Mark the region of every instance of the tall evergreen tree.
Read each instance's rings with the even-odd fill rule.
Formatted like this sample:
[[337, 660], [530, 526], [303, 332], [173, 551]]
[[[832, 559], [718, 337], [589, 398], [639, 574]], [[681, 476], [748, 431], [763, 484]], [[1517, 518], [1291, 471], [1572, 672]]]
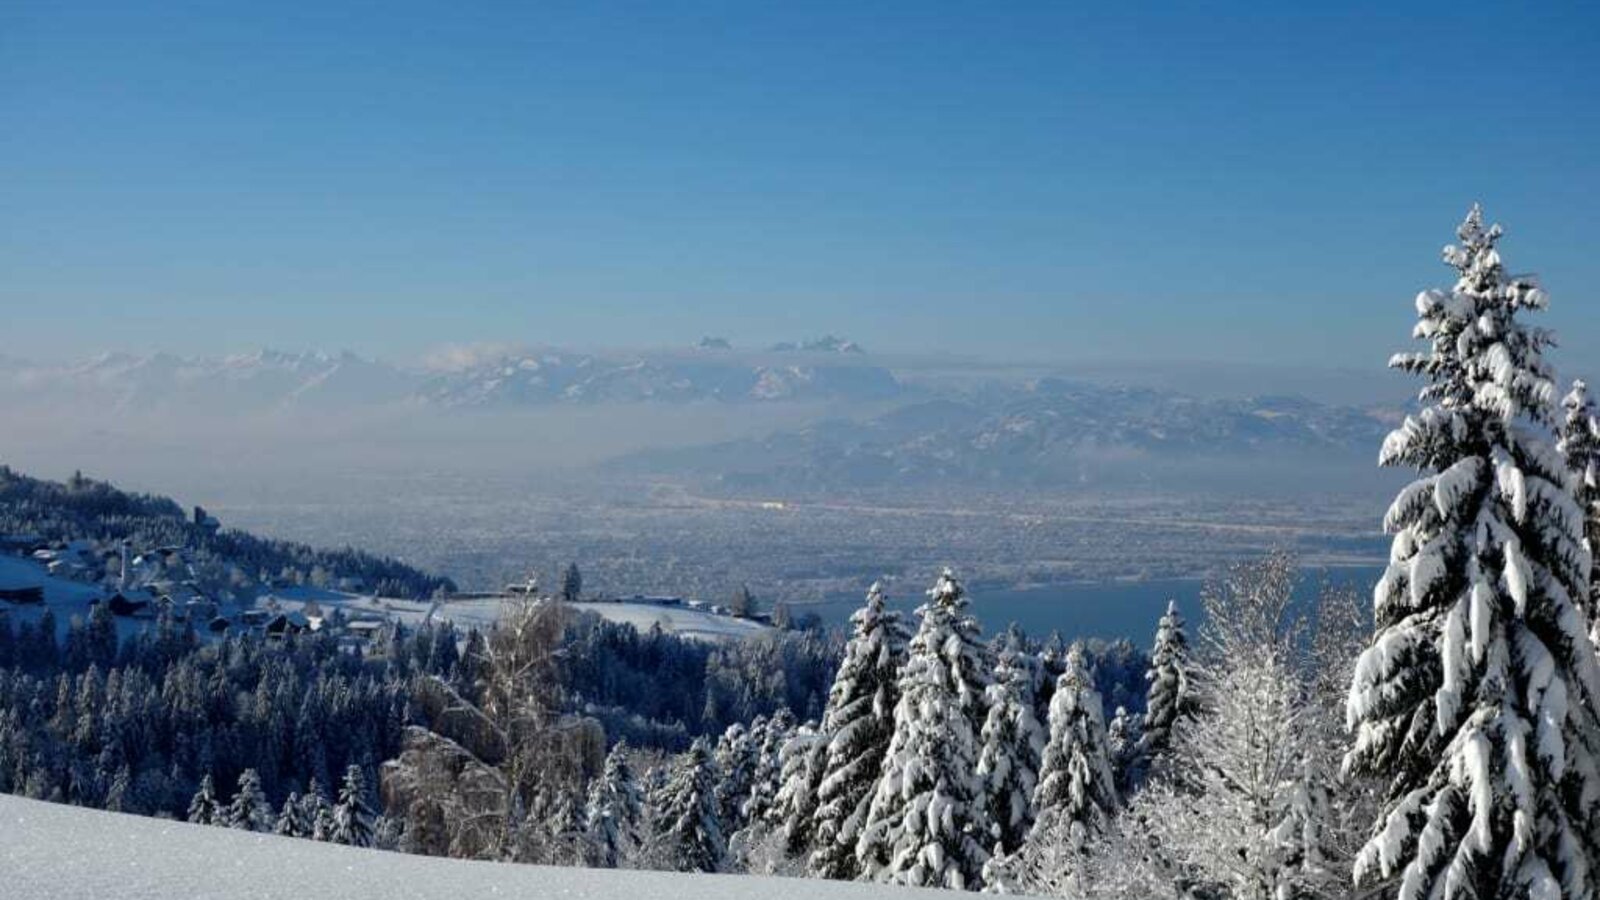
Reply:
[[576, 563], [572, 561], [563, 571], [560, 583], [560, 597], [567, 602], [576, 602], [581, 599], [582, 594], [583, 580], [581, 573]]
[[241, 773], [235, 794], [225, 813], [225, 824], [231, 828], [253, 831], [268, 831], [272, 822], [270, 806], [263, 791], [258, 771], [252, 768]]
[[1146, 676], [1149, 689], [1138, 754], [1147, 760], [1159, 756], [1170, 745], [1172, 729], [1179, 719], [1194, 712], [1195, 702], [1189, 676], [1189, 650], [1184, 620], [1177, 610], [1176, 601], [1169, 601], [1167, 610], [1159, 622], [1151, 654], [1151, 664]]
[[107, 792], [105, 803], [105, 809], [113, 812], [138, 812], [137, 805], [133, 796], [132, 775], [130, 768], [126, 763], [118, 768]]
[[1113, 773], [1101, 699], [1085, 666], [1081, 644], [1072, 644], [1053, 698], [1049, 723], [1050, 737], [1043, 754], [1038, 785], [1033, 797], [1034, 837], [1064, 840], [1076, 851], [1102, 829], [1119, 804]]
[[929, 601], [917, 610], [921, 621], [899, 682], [900, 697], [894, 714], [894, 731], [883, 765], [883, 771], [858, 842], [858, 859], [868, 879], [906, 885], [974, 889], [980, 886], [982, 869], [990, 854], [990, 825], [981, 781], [976, 770], [989, 666], [977, 623], [967, 612], [966, 592], [948, 568], [929, 592]]
[[602, 773], [591, 784], [586, 810], [587, 830], [596, 842], [599, 861], [603, 867], [614, 868], [629, 857], [637, 847], [640, 839], [639, 828], [642, 812], [641, 792], [627, 759], [628, 748], [625, 742], [618, 742], [607, 755]]
[[332, 842], [357, 847], [371, 847], [373, 837], [373, 813], [366, 799], [366, 782], [361, 766], [351, 764], [347, 769], [340, 788], [338, 798], [332, 810], [332, 829], [327, 838]]
[[293, 837], [310, 837], [310, 828], [303, 815], [303, 804], [299, 793], [291, 791], [287, 797], [274, 824], [274, 833], [280, 836]]
[[767, 822], [778, 830], [783, 852], [791, 857], [804, 853], [813, 844], [818, 802], [818, 787], [824, 774], [828, 741], [809, 723], [793, 731], [780, 752], [781, 767], [778, 790], [766, 812]]
[[767, 820], [783, 782], [783, 751], [799, 727], [789, 709], [780, 708], [757, 730], [752, 733], [753, 762], [748, 793], [740, 809], [739, 821], [747, 823]]
[[1013, 628], [1006, 635], [998, 656], [994, 683], [990, 686], [988, 712], [981, 733], [982, 744], [977, 769], [988, 800], [993, 842], [1006, 853], [1014, 852], [1025, 838], [1032, 823], [1032, 798], [1038, 782], [1038, 772], [1047, 737], [1046, 731], [1035, 715], [1035, 700], [1039, 678], [1038, 660], [1023, 647], [1021, 635]]
[[726, 841], [719, 821], [714, 787], [716, 772], [711, 750], [703, 738], [696, 740], [676, 762], [670, 775], [657, 796], [653, 798], [653, 832], [647, 855], [654, 866], [686, 872], [717, 872], [722, 868], [726, 855]]
[[332, 808], [321, 782], [314, 777], [309, 780], [307, 791], [301, 800], [301, 821], [308, 830], [307, 836], [314, 840], [326, 842], [332, 840], [333, 822]]
[[719, 821], [729, 834], [742, 826], [744, 822], [744, 807], [750, 795], [758, 767], [760, 748], [766, 737], [768, 726], [766, 716], [757, 716], [748, 727], [740, 723], [731, 724], [719, 738], [713, 753], [713, 763], [718, 776], [715, 788]]
[[854, 850], [879, 777], [880, 768], [894, 731], [894, 711], [898, 698], [897, 681], [904, 661], [907, 636], [898, 613], [885, 609], [885, 594], [876, 581], [868, 591], [865, 605], [852, 615], [853, 634], [846, 646], [824, 710], [821, 730], [827, 745], [822, 778], [818, 789], [815, 834], [816, 847], [809, 864], [810, 872], [823, 878], [852, 879], [860, 872]]
[[1117, 788], [1120, 795], [1127, 796], [1142, 779], [1142, 769], [1138, 746], [1140, 737], [1138, 720], [1124, 706], [1117, 706], [1107, 727], [1108, 745]]
[[1589, 593], [1583, 599], [1591, 626], [1591, 635], [1600, 644], [1600, 422], [1584, 381], [1576, 380], [1563, 402], [1565, 416], [1561, 424], [1558, 448], [1565, 459], [1575, 496], [1584, 517], [1584, 539], [1591, 556], [1591, 567], [1589, 573]]
[[200, 788], [192, 799], [187, 811], [187, 821], [194, 824], [210, 825], [221, 824], [221, 807], [216, 797], [212, 776], [208, 774], [202, 777]]
[[1459, 277], [1451, 291], [1430, 290], [1418, 295], [1416, 337], [1430, 345], [1425, 352], [1397, 355], [1390, 365], [1428, 379], [1420, 394], [1422, 408], [1385, 439], [1379, 463], [1417, 468], [1424, 475], [1399, 493], [1384, 521], [1394, 538], [1390, 563], [1374, 592], [1376, 634], [1357, 664], [1347, 704], [1347, 720], [1356, 733], [1345, 767], [1385, 779], [1388, 785], [1381, 817], [1354, 866], [1359, 884], [1397, 876], [1400, 900], [1507, 897], [1590, 898], [1600, 875], [1600, 758], [1600, 671], [1578, 602], [1587, 590], [1591, 559], [1583, 540], [1583, 515], [1567, 486], [1567, 476], [1543, 433], [1552, 423], [1554, 387], [1541, 353], [1552, 341], [1546, 332], [1523, 324], [1521, 314], [1546, 308], [1547, 296], [1530, 277], [1508, 275], [1496, 248], [1500, 227], [1485, 227], [1475, 206], [1444, 255]]

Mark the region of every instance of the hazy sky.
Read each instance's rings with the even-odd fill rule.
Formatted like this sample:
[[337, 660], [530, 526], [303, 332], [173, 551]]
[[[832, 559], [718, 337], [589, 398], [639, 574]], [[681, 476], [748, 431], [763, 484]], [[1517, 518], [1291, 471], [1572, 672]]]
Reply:
[[836, 331], [876, 348], [1071, 359], [1161, 357], [1372, 366], [1405, 343], [1415, 290], [1448, 280], [1436, 252], [1474, 198], [1508, 226], [1507, 261], [1545, 276], [1568, 354], [1600, 355], [1600, 12], [1595, 4], [1411, 4], [1296, 12], [1292, 4], [1187, 4], [1158, 12], [1074, 3], [367, 3], [77, 2], [11, 0], [0, 14], [0, 355], [62, 356], [106, 349], [238, 350], [258, 345], [340, 348], [405, 359], [436, 343], [511, 340], [565, 344], [681, 344], [712, 333], [750, 344]]

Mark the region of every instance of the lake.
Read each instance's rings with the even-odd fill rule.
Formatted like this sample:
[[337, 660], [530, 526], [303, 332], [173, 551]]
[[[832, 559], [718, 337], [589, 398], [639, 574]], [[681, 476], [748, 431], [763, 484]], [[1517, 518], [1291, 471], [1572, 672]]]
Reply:
[[[1199, 599], [1203, 581], [1196, 578], [1096, 584], [1069, 584], [1006, 590], [975, 590], [970, 594], [972, 614], [978, 618], [986, 635], [1001, 631], [1013, 621], [1029, 634], [1040, 638], [1057, 629], [1067, 639], [1094, 637], [1107, 638], [1126, 637], [1141, 645], [1149, 641], [1169, 600], [1174, 600], [1192, 630], [1203, 620]], [[1330, 583], [1354, 585], [1361, 597], [1366, 598], [1382, 569], [1360, 567], [1325, 570], [1304, 570], [1296, 594], [1303, 600], [1314, 596], [1324, 576]], [[838, 596], [821, 603], [794, 607], [797, 612], [817, 612], [828, 626], [846, 625], [851, 614], [862, 605], [862, 596]], [[889, 606], [907, 613], [907, 621], [913, 621], [909, 613], [925, 600], [921, 593], [911, 595], [902, 590], [889, 593]]]

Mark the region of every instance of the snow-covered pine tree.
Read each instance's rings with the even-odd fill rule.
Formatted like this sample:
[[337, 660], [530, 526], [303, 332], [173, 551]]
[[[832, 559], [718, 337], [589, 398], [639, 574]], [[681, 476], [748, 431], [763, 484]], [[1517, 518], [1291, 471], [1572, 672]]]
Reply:
[[107, 791], [104, 808], [109, 811], [118, 812], [137, 812], [137, 805], [133, 793], [133, 786], [131, 769], [124, 763], [117, 770]]
[[822, 778], [818, 791], [814, 841], [816, 845], [809, 866], [811, 873], [823, 878], [852, 879], [860, 872], [854, 850], [878, 780], [881, 765], [894, 731], [894, 710], [899, 697], [897, 682], [904, 659], [907, 636], [898, 613], [886, 609], [882, 586], [875, 582], [868, 591], [865, 605], [852, 615], [853, 634], [846, 646], [828, 698], [821, 729], [827, 745]]
[[608, 753], [602, 772], [591, 784], [586, 810], [587, 829], [596, 844], [599, 865], [614, 869], [632, 856], [639, 844], [640, 836], [639, 828], [643, 810], [641, 792], [627, 759], [628, 748], [625, 742], [620, 742]]
[[280, 836], [295, 837], [310, 837], [310, 824], [304, 820], [302, 799], [298, 792], [291, 792], [286, 798], [274, 824], [274, 833]]
[[1058, 630], [1053, 629], [1046, 638], [1037, 655], [1040, 666], [1041, 681], [1036, 700], [1036, 711], [1037, 717], [1042, 723], [1047, 721], [1056, 683], [1064, 670], [1067, 644]]
[[1600, 422], [1584, 381], [1576, 380], [1563, 402], [1565, 417], [1561, 424], [1558, 448], [1565, 460], [1577, 502], [1584, 515], [1584, 538], [1591, 555], [1588, 595], [1583, 598], [1586, 614], [1591, 624], [1591, 634], [1600, 645]]
[[339, 791], [339, 797], [332, 810], [332, 828], [327, 839], [334, 843], [360, 847], [370, 847], [373, 839], [373, 814], [366, 800], [365, 778], [360, 766], [352, 764], [347, 769]]
[[212, 825], [221, 823], [221, 806], [215, 795], [214, 783], [211, 775], [207, 774], [202, 779], [200, 787], [192, 799], [187, 812], [187, 821], [194, 824]]
[[666, 781], [653, 799], [652, 821], [653, 831], [646, 854], [652, 867], [688, 872], [717, 872], [722, 868], [726, 853], [725, 837], [719, 820], [715, 791], [716, 771], [711, 749], [704, 738], [699, 738], [676, 761]]
[[729, 869], [752, 874], [793, 876], [806, 874], [815, 821], [817, 785], [820, 781], [826, 756], [827, 742], [810, 722], [793, 730], [779, 753], [780, 770], [774, 795], [758, 817], [752, 810], [747, 826], [729, 838]]
[[977, 776], [978, 734], [985, 716], [984, 699], [990, 669], [977, 622], [966, 611], [968, 600], [953, 572], [946, 568], [918, 611], [921, 621], [899, 682], [900, 697], [894, 714], [894, 732], [857, 849], [863, 878], [902, 885], [970, 889], [980, 888], [982, 868], [990, 855], [990, 826], [981, 779]]
[[812, 845], [815, 829], [819, 785], [825, 770], [828, 742], [815, 728], [814, 723], [809, 723], [793, 732], [781, 751], [780, 786], [766, 814], [767, 821], [777, 829], [782, 839], [782, 848], [790, 857], [805, 853]]
[[1107, 737], [1114, 777], [1119, 795], [1126, 796], [1142, 781], [1143, 775], [1139, 751], [1140, 721], [1123, 706], [1117, 706], [1107, 727]]
[[779, 708], [766, 722], [764, 728], [752, 734], [753, 762], [748, 793], [740, 809], [740, 817], [744, 823], [767, 821], [769, 813], [783, 784], [783, 751], [798, 728], [794, 715], [787, 708]]
[[1082, 644], [1074, 643], [1068, 652], [1063, 673], [1058, 680], [1050, 711], [1048, 743], [1044, 749], [1037, 788], [1033, 797], [1034, 824], [1029, 843], [1035, 846], [1055, 844], [1074, 856], [1081, 853], [1092, 838], [1101, 831], [1120, 804], [1115, 785], [1101, 699], [1085, 666]]
[[254, 768], [248, 768], [241, 773], [235, 794], [224, 815], [226, 826], [235, 829], [264, 832], [270, 830], [273, 821], [270, 806], [261, 785], [259, 774]]
[[765, 716], [757, 716], [748, 727], [741, 723], [729, 725], [718, 739], [712, 754], [713, 764], [718, 776], [715, 788], [719, 822], [731, 833], [744, 824], [743, 808], [750, 794], [758, 762], [759, 750], [766, 737], [768, 722]]
[[567, 866], [592, 866], [599, 853], [586, 828], [582, 804], [579, 798], [564, 792], [548, 804], [551, 811], [544, 821], [545, 846], [541, 848], [540, 861], [545, 864]]
[[1151, 654], [1151, 664], [1145, 678], [1150, 685], [1138, 752], [1145, 760], [1151, 760], [1163, 753], [1169, 744], [1173, 727], [1180, 718], [1194, 712], [1193, 692], [1189, 680], [1189, 652], [1184, 620], [1177, 610], [1176, 601], [1169, 601], [1167, 611], [1160, 619]]
[[309, 781], [307, 793], [302, 797], [302, 821], [309, 829], [309, 835], [313, 840], [326, 842], [331, 841], [334, 828], [333, 810], [320, 781], [314, 777]]
[[1396, 355], [1390, 365], [1426, 378], [1420, 409], [1384, 440], [1380, 464], [1418, 468], [1423, 477], [1400, 492], [1384, 520], [1394, 537], [1390, 564], [1374, 590], [1376, 634], [1357, 664], [1347, 704], [1347, 723], [1357, 733], [1345, 767], [1387, 780], [1384, 810], [1354, 868], [1358, 884], [1397, 877], [1399, 900], [1508, 897], [1591, 898], [1600, 875], [1600, 759], [1600, 672], [1577, 600], [1586, 591], [1591, 559], [1583, 540], [1583, 515], [1567, 486], [1563, 463], [1543, 435], [1552, 421], [1554, 388], [1542, 351], [1552, 342], [1547, 332], [1524, 325], [1521, 314], [1545, 308], [1547, 297], [1531, 277], [1508, 275], [1496, 247], [1501, 229], [1485, 226], [1475, 206], [1443, 255], [1459, 276], [1453, 289], [1419, 294], [1415, 337], [1430, 344], [1426, 352]]
[[1032, 799], [1038, 783], [1038, 773], [1048, 733], [1035, 715], [1035, 699], [1040, 676], [1037, 658], [1025, 650], [1020, 633], [1014, 628], [1007, 632], [999, 652], [993, 683], [989, 686], [988, 711], [981, 733], [982, 744], [977, 769], [988, 803], [993, 842], [1007, 854], [1019, 849], [1032, 824]]

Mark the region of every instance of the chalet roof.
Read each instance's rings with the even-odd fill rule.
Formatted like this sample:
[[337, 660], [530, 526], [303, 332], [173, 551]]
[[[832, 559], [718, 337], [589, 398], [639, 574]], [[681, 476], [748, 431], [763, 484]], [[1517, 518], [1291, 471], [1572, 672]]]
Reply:
[[147, 600], [134, 600], [117, 591], [106, 602], [110, 610], [114, 615], [123, 616], [131, 616], [147, 608], [151, 602]]

